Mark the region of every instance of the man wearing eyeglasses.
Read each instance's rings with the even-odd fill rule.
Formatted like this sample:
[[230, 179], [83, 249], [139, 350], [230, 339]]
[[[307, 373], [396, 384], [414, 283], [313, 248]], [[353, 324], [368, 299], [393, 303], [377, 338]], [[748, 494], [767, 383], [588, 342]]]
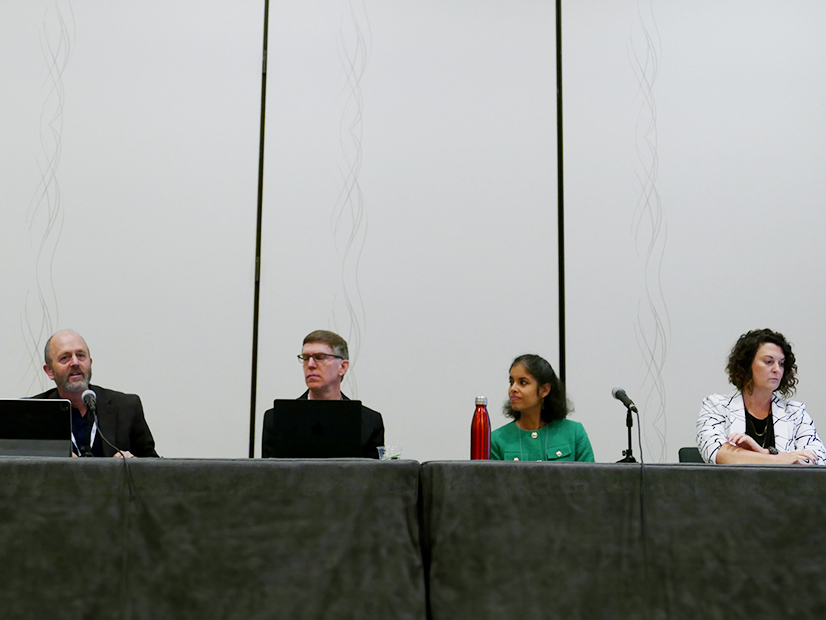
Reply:
[[[298, 398], [314, 400], [350, 400], [341, 391], [341, 382], [349, 367], [349, 355], [347, 342], [339, 335], [331, 331], [317, 330], [307, 335], [304, 339], [301, 353], [298, 357], [302, 364], [306, 383], [308, 390]], [[378, 458], [377, 447], [385, 445], [383, 420], [381, 414], [362, 405], [362, 424], [361, 433], [362, 453], [365, 458]]]
[[341, 382], [349, 367], [349, 356], [347, 342], [340, 336], [331, 331], [319, 330], [311, 333], [304, 339], [302, 353], [298, 357], [303, 366], [305, 381], [308, 389], [301, 398], [308, 398], [312, 400], [340, 400], [344, 398], [341, 391]]

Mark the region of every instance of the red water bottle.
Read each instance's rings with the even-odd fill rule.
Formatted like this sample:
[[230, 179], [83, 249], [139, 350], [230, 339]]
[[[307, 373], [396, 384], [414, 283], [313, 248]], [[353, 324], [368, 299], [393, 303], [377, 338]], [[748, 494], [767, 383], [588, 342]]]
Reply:
[[490, 421], [486, 405], [487, 401], [486, 397], [480, 396], [476, 396], [476, 409], [473, 418], [471, 428], [471, 460], [490, 460], [490, 448], [491, 432]]

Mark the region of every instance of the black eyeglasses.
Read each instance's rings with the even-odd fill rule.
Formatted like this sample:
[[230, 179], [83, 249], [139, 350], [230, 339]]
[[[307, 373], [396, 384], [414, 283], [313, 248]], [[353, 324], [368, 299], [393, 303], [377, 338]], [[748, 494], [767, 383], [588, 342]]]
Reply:
[[301, 364], [308, 363], [311, 358], [317, 363], [321, 364], [326, 362], [332, 358], [341, 359], [343, 361], [344, 357], [332, 354], [320, 353], [316, 353], [314, 354], [299, 354], [297, 357]]

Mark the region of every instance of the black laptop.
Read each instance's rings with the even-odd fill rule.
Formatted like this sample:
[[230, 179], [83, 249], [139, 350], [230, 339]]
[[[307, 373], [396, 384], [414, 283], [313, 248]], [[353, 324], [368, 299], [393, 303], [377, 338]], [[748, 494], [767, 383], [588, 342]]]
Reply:
[[0, 399], [0, 456], [49, 456], [70, 457], [72, 453], [71, 432], [71, 404], [69, 400], [49, 399]]
[[340, 400], [336, 401], [322, 400], [289, 400], [275, 399], [272, 409], [265, 415], [262, 439], [262, 458], [329, 458], [362, 457], [361, 436], [361, 401], [353, 400]]

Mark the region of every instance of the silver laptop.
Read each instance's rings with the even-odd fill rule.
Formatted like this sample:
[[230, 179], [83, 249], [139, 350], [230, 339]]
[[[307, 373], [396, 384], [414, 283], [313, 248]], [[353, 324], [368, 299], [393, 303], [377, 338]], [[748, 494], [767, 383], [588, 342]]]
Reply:
[[68, 457], [72, 454], [71, 431], [71, 404], [69, 400], [51, 399], [0, 399], [0, 456]]

